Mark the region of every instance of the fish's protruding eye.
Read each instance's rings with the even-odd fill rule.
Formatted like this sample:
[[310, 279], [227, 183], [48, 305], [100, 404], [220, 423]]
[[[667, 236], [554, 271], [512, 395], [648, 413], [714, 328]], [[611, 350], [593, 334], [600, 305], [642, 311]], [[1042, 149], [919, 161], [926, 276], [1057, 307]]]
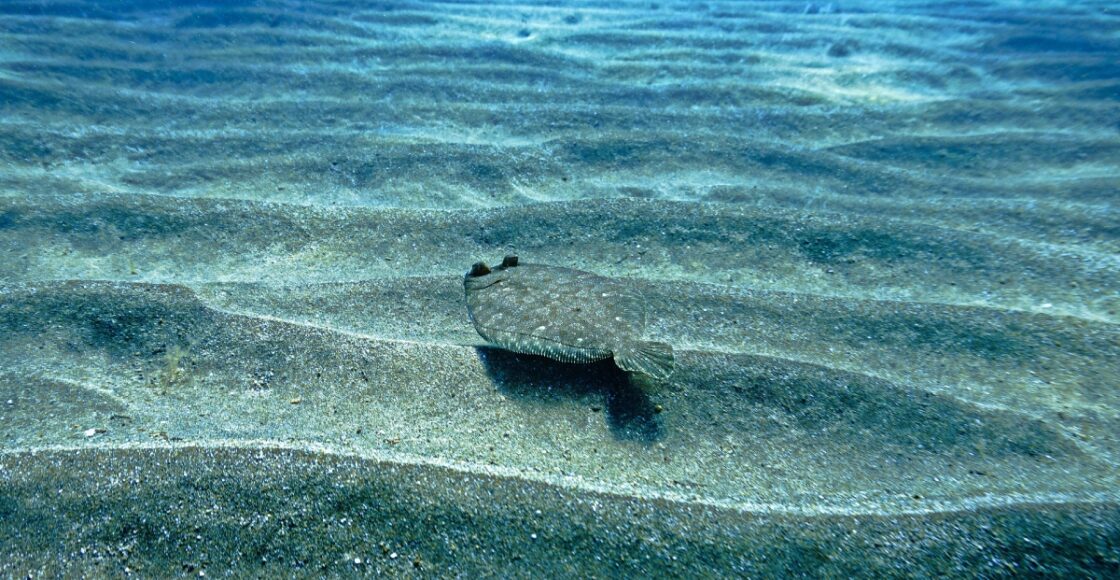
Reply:
[[514, 267], [518, 265], [518, 257], [515, 255], [509, 255], [504, 258], [501, 267], [504, 268]]
[[473, 264], [469, 273], [469, 277], [477, 277], [486, 275], [491, 273], [491, 269], [483, 262], [478, 262]]

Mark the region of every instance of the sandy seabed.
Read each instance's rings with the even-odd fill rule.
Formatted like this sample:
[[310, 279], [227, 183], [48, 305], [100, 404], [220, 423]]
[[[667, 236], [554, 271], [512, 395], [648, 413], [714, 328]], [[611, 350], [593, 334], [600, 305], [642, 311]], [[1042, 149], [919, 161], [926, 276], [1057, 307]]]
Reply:
[[[571, 3], [135, 2], [5, 2], [0, 5], [0, 576], [380, 574], [477, 577], [1120, 575], [1120, 12], [1113, 2], [575, 2]], [[678, 368], [667, 382], [626, 375], [609, 362], [575, 366], [485, 348], [467, 319], [460, 279], [471, 263], [509, 255], [627, 279], [646, 299], [649, 338], [674, 345]]]

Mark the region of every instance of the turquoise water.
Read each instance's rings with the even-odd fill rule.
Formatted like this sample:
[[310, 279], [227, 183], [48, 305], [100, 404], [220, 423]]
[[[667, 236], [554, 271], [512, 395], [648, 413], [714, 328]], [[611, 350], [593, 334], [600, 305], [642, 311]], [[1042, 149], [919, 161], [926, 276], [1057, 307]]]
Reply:
[[[394, 575], [477, 577], [1114, 576], [1120, 572], [1120, 256], [1120, 12], [1112, 2], [575, 2], [568, 3], [264, 2], [0, 2], [0, 577]], [[487, 346], [467, 318], [462, 277], [474, 262], [500, 263], [505, 256], [613, 277], [643, 304], [641, 338], [673, 345], [676, 368], [665, 381], [624, 373], [611, 360], [574, 366]]]

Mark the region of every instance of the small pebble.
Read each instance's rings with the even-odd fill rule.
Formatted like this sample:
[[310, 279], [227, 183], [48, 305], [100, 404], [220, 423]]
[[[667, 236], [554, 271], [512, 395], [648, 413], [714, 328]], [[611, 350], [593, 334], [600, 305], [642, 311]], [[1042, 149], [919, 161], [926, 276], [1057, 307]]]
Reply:
[[391, 558], [389, 559], [395, 559], [399, 556], [398, 555], [396, 552], [392, 552], [389, 557]]
[[302, 400], [303, 399], [299, 397], [289, 400], [290, 404], [295, 405], [301, 404]]
[[657, 403], [654, 407], [655, 414], [656, 413], [660, 413], [664, 410], [662, 405], [658, 404]]

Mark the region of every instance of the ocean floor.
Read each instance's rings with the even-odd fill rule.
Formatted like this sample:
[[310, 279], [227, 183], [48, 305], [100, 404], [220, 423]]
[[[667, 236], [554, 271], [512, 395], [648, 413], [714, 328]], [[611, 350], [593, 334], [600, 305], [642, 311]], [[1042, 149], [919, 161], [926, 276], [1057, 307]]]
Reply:
[[[478, 577], [1120, 576], [1120, 9], [1111, 1], [647, 2], [499, 3], [68, 0], [0, 3], [0, 577], [351, 574]], [[506, 255], [625, 279], [643, 296], [650, 322], [644, 337], [674, 345], [677, 371], [665, 382], [627, 375], [609, 361], [579, 366], [487, 348], [467, 318], [461, 278], [474, 261], [499, 262]]]

